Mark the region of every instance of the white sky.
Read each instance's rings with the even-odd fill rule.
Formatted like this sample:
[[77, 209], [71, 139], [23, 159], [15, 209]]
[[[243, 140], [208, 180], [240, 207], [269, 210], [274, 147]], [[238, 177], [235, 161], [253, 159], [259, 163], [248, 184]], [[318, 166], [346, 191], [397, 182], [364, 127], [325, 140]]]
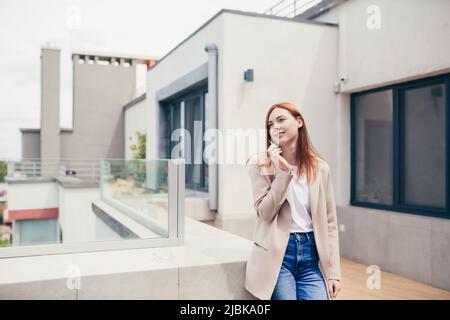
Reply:
[[40, 128], [40, 48], [48, 42], [54, 43], [61, 48], [62, 70], [61, 127], [71, 127], [71, 67], [70, 53], [75, 50], [109, 52], [143, 56], [161, 57], [177, 45], [222, 8], [242, 10], [261, 13], [278, 2], [277, 0], [90, 0], [0, 0], [0, 159], [18, 159], [21, 155], [20, 128]]

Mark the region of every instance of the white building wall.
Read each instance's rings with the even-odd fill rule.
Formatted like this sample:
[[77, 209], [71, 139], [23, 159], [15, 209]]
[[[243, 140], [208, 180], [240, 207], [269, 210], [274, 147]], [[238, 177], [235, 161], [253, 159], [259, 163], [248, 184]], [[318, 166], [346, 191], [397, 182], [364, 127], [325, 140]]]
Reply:
[[[341, 82], [341, 90], [336, 107], [338, 124], [337, 154], [338, 170], [334, 175], [334, 184], [340, 186], [336, 190], [336, 200], [338, 204], [348, 204], [350, 199], [350, 186], [351, 182], [350, 165], [351, 161], [350, 140], [350, 93], [430, 76], [450, 72], [450, 41], [444, 41], [449, 39], [450, 29], [448, 14], [450, 10], [450, 1], [444, 0], [423, 1], [419, 0], [398, 0], [394, 1], [384, 0], [349, 0], [315, 19], [317, 21], [339, 23], [338, 66], [339, 77], [343, 76], [347, 78], [346, 82]], [[368, 29], [367, 24], [369, 17], [375, 17], [373, 9], [367, 9], [373, 5], [379, 8], [380, 29]]]
[[138, 142], [136, 132], [146, 133], [149, 126], [150, 118], [148, 114], [150, 109], [146, 105], [146, 98], [131, 107], [125, 110], [125, 136], [124, 140], [125, 144], [125, 159], [132, 159], [133, 151], [129, 148]]
[[95, 231], [96, 225], [96, 217], [92, 210], [92, 201], [100, 199], [100, 192], [98, 188], [65, 188], [58, 185], [59, 191], [59, 213], [59, 223], [61, 227], [63, 235], [63, 243], [73, 243], [98, 241]]
[[313, 20], [321, 22], [324, 22], [337, 24], [339, 20], [339, 16], [338, 16], [341, 6], [337, 6], [337, 7], [322, 14]]
[[[450, 42], [448, 36], [450, 32], [450, 25], [448, 16], [450, 11], [450, 0], [432, 0], [428, 1], [416, 0], [350, 0], [337, 7], [339, 20], [339, 75], [345, 75], [348, 79], [341, 88], [345, 92], [356, 91], [414, 79], [450, 71]], [[380, 29], [371, 29], [367, 28], [367, 22], [370, 17], [376, 18], [370, 10], [369, 6], [376, 6], [379, 10]]]
[[[338, 182], [334, 181], [335, 189], [338, 185], [338, 221], [340, 225], [340, 249], [343, 256], [354, 261], [370, 265], [376, 265], [385, 270], [441, 288], [450, 290], [450, 283], [448, 275], [449, 220], [420, 215], [342, 205], [349, 201], [351, 180], [350, 167], [351, 160], [350, 141], [350, 94], [370, 89], [446, 73], [450, 72], [450, 21], [448, 17], [450, 10], [450, 1], [444, 0], [423, 1], [419, 0], [398, 0], [394, 1], [382, 0], [349, 0], [317, 19], [323, 21], [331, 21], [336, 16], [339, 24], [339, 59], [338, 65], [339, 75], [348, 78], [342, 84], [337, 106], [338, 114], [338, 138], [336, 142], [338, 154]], [[369, 18], [379, 19], [379, 29], [371, 29], [366, 26]]]
[[[333, 90], [333, 85], [336, 79], [337, 71], [337, 27], [257, 17], [252, 17], [225, 13], [224, 18], [225, 37], [224, 48], [221, 52], [226, 67], [219, 72], [223, 83], [219, 88], [222, 98], [219, 108], [219, 129], [230, 129], [235, 128], [246, 129], [255, 128], [264, 130], [265, 112], [274, 103], [288, 101], [298, 106], [304, 117], [312, 142], [318, 151], [330, 164], [333, 174], [337, 169], [337, 147], [333, 139], [337, 134], [337, 97]], [[219, 217], [223, 219], [243, 217], [255, 217], [251, 196], [250, 181], [246, 168], [242, 164], [219, 166]], [[249, 68], [254, 69], [254, 82], [245, 82], [243, 78], [244, 70]]]
[[[154, 159], [158, 158], [158, 119], [156, 99], [156, 92], [168, 85], [177, 79], [190, 72], [208, 61], [208, 54], [204, 49], [206, 44], [211, 43], [215, 43], [219, 49], [218, 63], [219, 75], [219, 88], [221, 84], [220, 74], [223, 67], [223, 60], [221, 53], [223, 46], [223, 15], [219, 15], [205, 27], [201, 29], [183, 42], [152, 68], [147, 75], [147, 104], [149, 111], [149, 115], [147, 138], [147, 159]], [[219, 89], [219, 107], [221, 104], [221, 95]]]
[[[283, 101], [290, 101], [300, 107], [305, 119], [313, 142], [319, 151], [328, 161], [333, 171], [336, 166], [337, 147], [328, 137], [337, 135], [336, 109], [337, 99], [332, 86], [337, 78], [337, 27], [295, 22], [286, 20], [224, 12], [183, 42], [147, 73], [147, 106], [149, 110], [149, 119], [147, 147], [147, 159], [157, 158], [158, 117], [157, 113], [156, 92], [209, 60], [204, 48], [207, 43], [215, 43], [218, 47], [218, 84], [219, 128], [224, 135], [226, 129], [263, 129], [265, 112], [271, 104]], [[218, 211], [220, 219], [247, 217], [254, 217], [254, 212], [251, 199], [250, 181], [246, 170], [242, 162], [237, 165], [219, 165], [219, 206]], [[243, 72], [249, 68], [255, 69], [255, 82], [247, 82], [243, 81]], [[236, 188], [238, 182], [240, 187]]]
[[37, 209], [54, 208], [59, 208], [58, 197], [58, 191], [57, 184], [53, 182], [43, 183], [9, 183], [7, 188], [8, 196], [8, 211], [17, 210]]

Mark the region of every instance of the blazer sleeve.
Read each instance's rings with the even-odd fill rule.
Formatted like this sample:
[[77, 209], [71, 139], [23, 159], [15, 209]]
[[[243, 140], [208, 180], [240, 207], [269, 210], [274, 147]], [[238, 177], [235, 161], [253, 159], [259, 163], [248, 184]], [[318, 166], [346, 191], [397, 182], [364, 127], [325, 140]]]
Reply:
[[327, 193], [326, 199], [327, 213], [328, 224], [329, 248], [330, 255], [329, 260], [330, 264], [329, 269], [329, 275], [330, 279], [341, 280], [340, 259], [339, 246], [338, 229], [336, 207], [331, 176], [330, 170], [328, 170], [326, 187]]
[[278, 170], [272, 183], [269, 183], [261, 172], [257, 164], [250, 164], [248, 168], [251, 181], [252, 191], [254, 206], [258, 217], [267, 222], [272, 221], [277, 214], [280, 208], [284, 202], [287, 196], [286, 191], [293, 176], [288, 172], [282, 170]]

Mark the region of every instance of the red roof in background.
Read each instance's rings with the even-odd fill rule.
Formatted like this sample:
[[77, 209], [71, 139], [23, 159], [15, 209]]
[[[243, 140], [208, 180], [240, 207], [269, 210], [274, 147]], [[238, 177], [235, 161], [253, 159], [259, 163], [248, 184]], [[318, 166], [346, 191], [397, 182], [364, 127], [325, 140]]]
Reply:
[[59, 214], [59, 209], [57, 208], [45, 208], [41, 209], [35, 209], [13, 210], [9, 210], [9, 221], [17, 220], [32, 219], [40, 219], [57, 218]]
[[158, 61], [154, 59], [149, 59], [147, 62], [147, 70], [151, 69], [156, 63]]

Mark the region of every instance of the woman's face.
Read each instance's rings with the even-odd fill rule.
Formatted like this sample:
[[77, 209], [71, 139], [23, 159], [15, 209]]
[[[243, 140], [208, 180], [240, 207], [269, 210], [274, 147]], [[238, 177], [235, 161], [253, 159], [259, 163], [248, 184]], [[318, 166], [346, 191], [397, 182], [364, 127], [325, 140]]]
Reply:
[[294, 118], [288, 110], [281, 108], [275, 108], [269, 116], [268, 123], [268, 128], [272, 141], [281, 146], [285, 145], [291, 142], [296, 140], [298, 136], [298, 128], [304, 125], [303, 124], [300, 117]]

